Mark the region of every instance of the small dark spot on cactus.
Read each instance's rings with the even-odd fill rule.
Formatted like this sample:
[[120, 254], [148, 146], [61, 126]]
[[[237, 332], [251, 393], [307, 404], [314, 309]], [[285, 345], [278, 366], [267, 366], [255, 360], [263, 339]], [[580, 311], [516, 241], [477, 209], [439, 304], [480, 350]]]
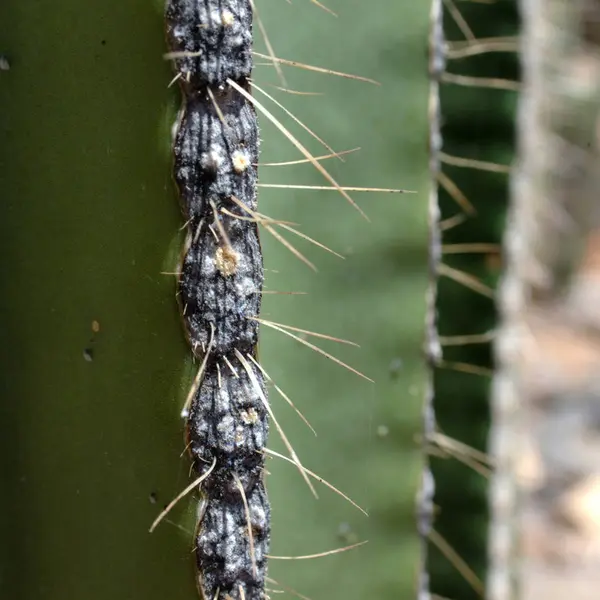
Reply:
[[158, 499], [157, 494], [157, 493], [153, 491], [149, 495], [149, 500], [151, 504], [156, 504]]
[[403, 366], [403, 362], [401, 358], [398, 357], [393, 359], [390, 363], [389, 367], [389, 371], [392, 378], [396, 378], [401, 370]]
[[88, 362], [92, 362], [93, 360], [93, 349], [91, 348], [86, 348], [85, 350], [84, 348], [83, 355], [84, 359]]
[[1, 55], [0, 56], [0, 71], [6, 71], [10, 70], [10, 64], [8, 60], [5, 56]]
[[101, 40], [101, 45], [104, 46], [106, 45], [106, 40], [102, 39], [104, 40]]
[[349, 545], [358, 542], [358, 537], [356, 533], [352, 528], [350, 524], [346, 522], [339, 523], [339, 525], [337, 534], [340, 540], [344, 543]]

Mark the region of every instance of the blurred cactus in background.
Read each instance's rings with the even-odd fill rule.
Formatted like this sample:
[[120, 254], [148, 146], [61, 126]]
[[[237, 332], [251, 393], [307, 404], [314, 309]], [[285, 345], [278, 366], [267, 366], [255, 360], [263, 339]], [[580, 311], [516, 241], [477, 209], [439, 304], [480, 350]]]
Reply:
[[489, 385], [493, 367], [491, 348], [497, 318], [494, 303], [494, 291], [501, 266], [501, 243], [514, 141], [513, 126], [519, 77], [517, 52], [519, 27], [516, 1], [486, 3], [458, 2], [447, 0], [444, 4], [444, 27], [446, 39], [446, 71], [440, 75], [440, 97], [443, 147], [440, 154], [439, 197], [443, 245], [438, 295], [438, 325], [443, 355], [435, 374], [434, 401], [437, 429], [431, 440], [433, 476], [436, 482], [435, 507], [436, 511], [429, 565], [432, 592], [442, 597], [465, 600], [482, 597], [486, 576], [488, 479], [492, 469], [486, 456], [489, 422]]
[[567, 597], [588, 600], [597, 597], [600, 559], [598, 417], [600, 405], [597, 369], [600, 362], [597, 304], [598, 291], [599, 163], [600, 73], [600, 4], [595, 0], [522, 0], [523, 32], [522, 51], [523, 89], [518, 118], [518, 156], [513, 179], [512, 205], [506, 230], [507, 272], [501, 288], [500, 303], [503, 324], [497, 344], [498, 368], [494, 389], [494, 433], [490, 446], [497, 464], [492, 491], [492, 526], [490, 530], [490, 579], [488, 592], [490, 600], [506, 600], [510, 598], [558, 600]]

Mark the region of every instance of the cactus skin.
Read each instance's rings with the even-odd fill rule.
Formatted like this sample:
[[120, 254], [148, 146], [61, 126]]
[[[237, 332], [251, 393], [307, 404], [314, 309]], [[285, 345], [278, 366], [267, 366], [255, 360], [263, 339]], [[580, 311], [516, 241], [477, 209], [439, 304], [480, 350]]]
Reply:
[[[423, 431], [422, 412], [429, 374], [423, 355], [427, 290], [429, 285], [429, 244], [428, 205], [431, 182], [428, 166], [428, 59], [425, 50], [429, 29], [429, 4], [383, 1], [374, 4], [331, 0], [323, 3], [339, 15], [339, 20], [308, 3], [273, 3], [260, 12], [277, 57], [375, 78], [381, 87], [288, 68], [284, 70], [290, 89], [325, 93], [321, 98], [282, 94], [281, 102], [336, 150], [362, 147], [358, 153], [323, 162], [342, 185], [402, 187], [418, 193], [404, 196], [350, 193], [372, 220], [368, 224], [335, 192], [260, 189], [261, 213], [302, 224], [302, 231], [346, 256], [343, 261], [303, 244], [298, 246], [320, 270], [315, 274], [267, 235], [262, 237], [266, 268], [266, 289], [307, 292], [297, 296], [266, 295], [263, 300], [263, 313], [268, 319], [353, 340], [361, 349], [329, 344], [322, 346], [375, 380], [372, 385], [275, 332], [263, 330], [259, 349], [263, 366], [317, 430], [316, 438], [273, 391], [273, 409], [305, 465], [344, 491], [369, 512], [368, 519], [343, 500], [318, 485], [319, 501], [315, 501], [293, 466], [269, 460], [268, 486], [273, 514], [271, 555], [304, 555], [345, 546], [354, 541], [369, 540], [365, 546], [340, 554], [308, 561], [270, 561], [269, 572], [273, 579], [311, 598], [334, 600], [417, 598], [422, 548], [416, 525], [416, 495], [421, 486], [423, 456], [415, 437]], [[327, 182], [309, 165], [277, 168], [260, 167], [261, 183], [291, 183], [321, 185]], [[302, 159], [289, 142], [266, 123], [262, 125], [262, 162]], [[280, 85], [272, 69], [257, 68], [256, 73], [269, 83]], [[317, 144], [309, 144], [314, 155], [327, 153]], [[274, 449], [285, 453], [274, 434], [270, 435]], [[307, 139], [297, 127], [293, 129], [303, 142]]]
[[[8, 575], [0, 582], [1, 597], [60, 599], [196, 599], [192, 546], [196, 501], [183, 502], [168, 518], [186, 532], [165, 522], [150, 536], [147, 530], [160, 508], [190, 481], [181, 449], [179, 410], [188, 390], [187, 348], [175, 304], [173, 279], [159, 273], [174, 270], [175, 259], [167, 251], [182, 220], [171, 178], [171, 128], [180, 99], [166, 88], [173, 75], [164, 60], [164, 2], [122, 2], [58, 0], [49, 5], [8, 0], [0, 2], [0, 48], [12, 67], [0, 73], [3, 136], [0, 165], [4, 199], [0, 207], [2, 286], [0, 321], [4, 370], [0, 424], [3, 442], [2, 546]], [[356, 196], [373, 221], [367, 225], [336, 195], [305, 196], [303, 192], [261, 190], [263, 212], [302, 222], [304, 230], [349, 256], [344, 263], [318, 253], [319, 275], [309, 272], [269, 239], [263, 242], [269, 265], [270, 289], [308, 291], [309, 297], [268, 296], [264, 312], [272, 319], [343, 336], [361, 343], [361, 350], [334, 352], [377, 380], [376, 388], [281, 338], [265, 334], [260, 355], [268, 370], [318, 429], [316, 441], [277, 400], [281, 421], [305, 462], [369, 509], [369, 520], [325, 490], [315, 503], [295, 469], [270, 460], [269, 494], [273, 497], [275, 554], [304, 554], [342, 546], [355, 536], [370, 541], [364, 548], [314, 561], [272, 561], [273, 578], [315, 599], [411, 598], [416, 594], [420, 544], [415, 528], [414, 499], [421, 480], [422, 456], [413, 439], [422, 426], [421, 410], [427, 373], [421, 353], [427, 285], [427, 200], [428, 194], [426, 45], [429, 6], [386, 1], [377, 12], [368, 3], [325, 2], [340, 15], [340, 23], [309, 3], [272, 4], [260, 12], [279, 56], [374, 77], [383, 83], [381, 88], [299, 72], [297, 88], [326, 92], [323, 98], [283, 96], [281, 100], [337, 149], [362, 146], [359, 156], [338, 167], [346, 184], [404, 187], [420, 191], [411, 197]], [[262, 139], [267, 161], [298, 158], [289, 144], [267, 126]], [[261, 172], [264, 181], [324, 183], [307, 169]], [[93, 318], [101, 322], [90, 364], [83, 359]], [[271, 76], [259, 70], [258, 84]], [[23, 294], [34, 282], [36, 294]]]
[[[180, 381], [187, 377], [187, 350], [174, 301], [174, 279], [160, 272], [173, 270], [173, 257], [167, 253], [181, 220], [171, 179], [170, 129], [176, 115], [177, 95], [166, 87], [172, 77], [164, 52], [163, 12], [145, 1], [122, 2], [57, 0], [49, 4], [8, 0], [0, 3], [0, 47], [10, 61], [10, 71], [0, 71], [0, 131], [0, 175], [3, 199], [0, 205], [2, 373], [0, 388], [0, 430], [3, 484], [0, 499], [0, 528], [2, 536], [0, 598], [53, 600], [73, 598], [125, 600], [131, 598], [186, 600], [197, 598], [190, 550], [194, 534], [166, 524], [151, 535], [147, 532], [157, 513], [187, 481], [187, 466], [181, 458]], [[171, 513], [170, 521], [189, 529], [186, 512]], [[100, 324], [98, 333], [92, 331], [93, 320]]]

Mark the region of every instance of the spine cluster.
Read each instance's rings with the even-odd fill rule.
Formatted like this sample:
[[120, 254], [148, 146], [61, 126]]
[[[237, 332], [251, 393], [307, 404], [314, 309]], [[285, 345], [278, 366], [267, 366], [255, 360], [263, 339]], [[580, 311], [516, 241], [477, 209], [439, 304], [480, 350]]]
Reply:
[[189, 448], [197, 475], [204, 475], [196, 541], [199, 591], [205, 600], [263, 600], [270, 526], [270, 510], [264, 483], [264, 450], [268, 433], [267, 393], [263, 374], [254, 359], [258, 340], [258, 322], [264, 273], [256, 220], [252, 217], [257, 207], [258, 125], [253, 105], [227, 83], [229, 79], [248, 92], [252, 65], [252, 13], [250, 0], [167, 0], [165, 17], [168, 43], [184, 101], [174, 132], [174, 175], [188, 229], [178, 284], [178, 295], [186, 333], [202, 370], [193, 387], [185, 414]]

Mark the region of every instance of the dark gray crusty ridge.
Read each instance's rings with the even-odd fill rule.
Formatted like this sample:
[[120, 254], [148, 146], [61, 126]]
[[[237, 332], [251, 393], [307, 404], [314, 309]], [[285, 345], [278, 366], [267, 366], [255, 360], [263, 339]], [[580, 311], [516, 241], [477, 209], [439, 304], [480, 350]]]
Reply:
[[268, 433], [267, 393], [264, 378], [254, 361], [258, 339], [258, 324], [253, 318], [259, 315], [264, 272], [257, 226], [251, 216], [257, 208], [257, 166], [260, 145], [255, 107], [226, 82], [229, 78], [248, 91], [252, 65], [252, 12], [249, 0], [168, 0], [165, 12], [167, 41], [184, 102], [175, 127], [173, 146], [173, 173], [188, 231], [179, 271], [178, 298], [188, 342], [204, 371], [191, 393], [191, 402], [184, 413], [189, 451], [197, 475], [209, 474], [202, 484], [195, 549], [199, 589], [204, 600], [261, 600], [265, 598], [266, 557], [269, 549], [270, 509], [264, 482], [264, 454]]
[[258, 129], [255, 111], [250, 103], [235, 90], [227, 87], [212, 91], [214, 102], [206, 91], [194, 94], [187, 102], [182, 112], [174, 143], [174, 176], [179, 189], [184, 212], [188, 218], [202, 216], [210, 212], [209, 200], [231, 204], [231, 195], [241, 199], [252, 209], [256, 210], [256, 194], [258, 151]]
[[166, 8], [166, 26], [169, 43], [172, 52], [190, 53], [175, 60], [176, 71], [190, 75], [185, 78], [195, 90], [205, 85], [220, 85], [228, 79], [239, 80], [250, 77], [252, 69], [252, 12], [249, 0], [168, 0]]
[[[245, 354], [253, 353], [258, 340], [258, 322], [247, 317], [256, 317], [260, 310], [263, 275], [262, 257], [256, 224], [225, 216], [221, 223], [227, 231], [230, 247], [237, 255], [237, 264], [234, 272], [225, 277], [219, 270], [219, 262], [214, 260], [220, 247], [206, 221], [200, 221], [195, 230], [190, 231], [189, 249], [183, 260], [179, 284], [179, 298], [188, 335], [194, 351], [202, 357], [202, 349], [207, 347], [213, 337], [212, 353], [216, 356], [228, 355], [233, 348]], [[231, 212], [239, 213], [240, 209], [230, 201], [227, 207]]]
[[[203, 384], [196, 391], [190, 411], [190, 424], [187, 434], [197, 442], [191, 449], [193, 456], [207, 470], [216, 457], [216, 467], [204, 486], [207, 490], [216, 485], [223, 492], [236, 497], [240, 496], [235, 487], [227, 490], [232, 482], [228, 472], [235, 473], [245, 486], [252, 486], [262, 470], [262, 457], [261, 452], [266, 443], [268, 432], [266, 417], [267, 412], [261, 397], [264, 392], [264, 384], [262, 375], [255, 365], [250, 364], [251, 370], [260, 387], [260, 391], [256, 389], [244, 368], [237, 371], [238, 377], [231, 377], [220, 367], [220, 374], [215, 365], [208, 369], [205, 375]], [[235, 364], [235, 359], [231, 357], [230, 363]]]

